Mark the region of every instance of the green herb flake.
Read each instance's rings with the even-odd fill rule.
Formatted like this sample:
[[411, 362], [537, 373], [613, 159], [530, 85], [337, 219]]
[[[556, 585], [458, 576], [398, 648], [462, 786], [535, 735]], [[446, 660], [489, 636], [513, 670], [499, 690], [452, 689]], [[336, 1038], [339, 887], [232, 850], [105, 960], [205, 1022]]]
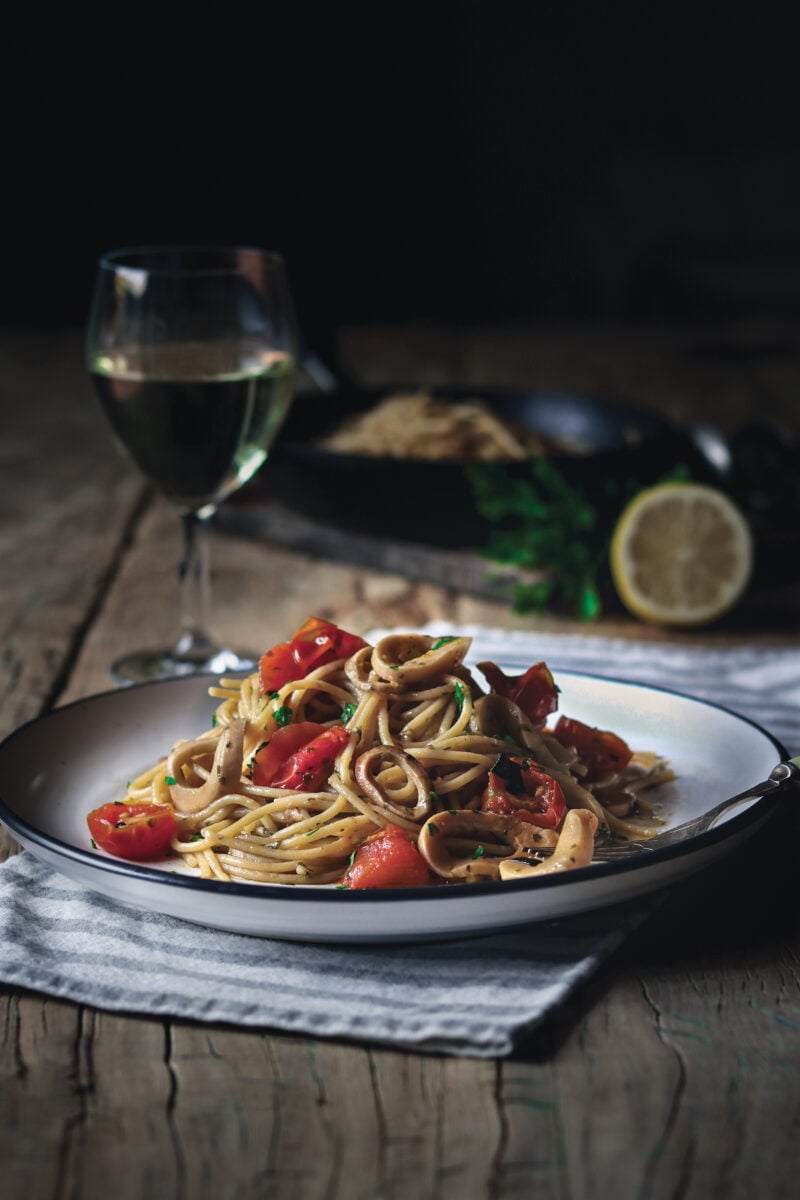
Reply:
[[339, 884], [339, 885], [335, 885], [335, 890], [349, 890], [346, 884]]
[[199, 832], [195, 832], [189, 840], [192, 842], [196, 842], [203, 839], [203, 834]]
[[456, 640], [459, 640], [454, 636], [446, 636], [438, 639], [431, 648], [431, 651], [435, 651], [443, 646]]
[[97, 850], [97, 844], [93, 838], [90, 838], [91, 845], [93, 849]]
[[280, 691], [270, 691], [268, 694], [268, 698], [271, 699], [275, 699], [280, 695]]
[[131, 785], [132, 781], [128, 780], [126, 784], [126, 792], [130, 790]]
[[175, 786], [177, 782], [175, 778], [169, 774], [164, 777], [165, 783], [169, 786]]
[[304, 837], [309, 837], [314, 835], [318, 831], [320, 827], [318, 826], [305, 833]]
[[292, 710], [289, 706], [281, 705], [281, 706], [273, 710], [273, 717], [277, 724], [283, 727], [287, 726], [292, 721]]
[[426, 828], [431, 836], [435, 836], [439, 831], [437, 826], [433, 822], [429, 822], [426, 827]]
[[430, 800], [433, 802], [438, 801], [439, 797], [437, 793], [432, 789], [429, 793]]
[[351, 867], [353, 866], [356, 855], [356, 850], [354, 849], [349, 858], [348, 866]]
[[349, 702], [344, 705], [342, 710], [341, 717], [343, 724], [347, 724], [352, 718], [356, 710], [356, 705]]
[[480, 844], [478, 844], [470, 859], [478, 859], [484, 856], [484, 847]]
[[463, 709], [464, 703], [464, 691], [460, 683], [456, 683], [454, 692], [459, 714], [460, 714]]
[[217, 715], [215, 711], [212, 716], [212, 728], [216, 728], [217, 724]]

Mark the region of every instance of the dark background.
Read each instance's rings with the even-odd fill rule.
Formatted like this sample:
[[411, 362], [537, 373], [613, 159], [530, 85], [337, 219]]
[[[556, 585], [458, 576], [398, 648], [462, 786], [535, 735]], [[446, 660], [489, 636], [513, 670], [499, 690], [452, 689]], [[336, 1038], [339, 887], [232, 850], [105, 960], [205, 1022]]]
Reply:
[[475, 3], [384, 7], [296, 5], [287, 16], [268, 8], [116, 9], [90, 18], [31, 11], [8, 32], [4, 78], [6, 254], [0, 320], [5, 327], [78, 327], [85, 320], [96, 257], [113, 246], [152, 242], [253, 243], [284, 251], [306, 340], [324, 355], [334, 354], [336, 330], [351, 323], [431, 320], [454, 325], [524, 322], [703, 321], [800, 312], [800, 187], [796, 49], [788, 27], [762, 7], [686, 17], [641, 6], [625, 17], [602, 6], [543, 7]]

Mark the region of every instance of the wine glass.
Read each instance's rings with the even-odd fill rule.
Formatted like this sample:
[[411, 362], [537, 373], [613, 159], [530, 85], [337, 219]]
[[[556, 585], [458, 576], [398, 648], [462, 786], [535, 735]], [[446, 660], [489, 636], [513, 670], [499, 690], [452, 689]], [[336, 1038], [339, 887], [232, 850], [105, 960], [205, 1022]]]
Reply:
[[126, 683], [203, 671], [218, 673], [253, 669], [253, 661], [216, 645], [207, 631], [210, 606], [206, 525], [220, 501], [247, 482], [263, 463], [291, 403], [296, 362], [296, 325], [283, 260], [279, 255], [248, 247], [166, 247], [123, 248], [103, 255], [98, 265], [87, 333], [87, 363], [98, 397], [118, 442], [139, 469], [177, 509], [183, 525], [184, 553], [180, 569], [180, 633], [174, 646], [137, 652], [116, 661], [110, 671], [117, 682]]

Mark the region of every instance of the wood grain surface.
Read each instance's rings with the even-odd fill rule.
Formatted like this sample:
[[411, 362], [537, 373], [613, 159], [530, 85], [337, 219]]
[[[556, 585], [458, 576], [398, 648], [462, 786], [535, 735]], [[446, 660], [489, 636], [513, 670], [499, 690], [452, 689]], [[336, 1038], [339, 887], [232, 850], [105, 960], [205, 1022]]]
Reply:
[[[800, 1168], [800, 1027], [797, 820], [774, 822], [745, 849], [680, 887], [595, 979], [511, 1059], [500, 1062], [421, 1056], [354, 1044], [111, 1014], [10, 988], [0, 989], [0, 1193], [9, 1199], [310, 1197], [331, 1200], [488, 1197], [768, 1199], [795, 1196]], [[107, 688], [110, 659], [126, 650], [174, 636], [178, 537], [174, 515], [147, 491], [114, 449], [90, 394], [77, 335], [0, 336], [0, 552], [3, 666], [0, 729], [3, 734], [57, 704]], [[695, 334], [476, 332], [367, 330], [345, 336], [342, 351], [371, 383], [402, 378], [412, 361], [424, 377], [450, 381], [607, 386], [734, 426], [766, 400], [775, 417], [797, 424], [800, 389], [800, 328], [751, 326]], [[414, 624], [434, 618], [531, 627], [501, 604], [448, 587], [230, 535], [220, 528], [212, 540], [215, 634], [254, 651], [281, 638], [312, 610], [360, 631], [374, 624]], [[702, 642], [800, 636], [790, 623], [701, 635]], [[616, 616], [601, 627], [625, 636], [661, 636]], [[548, 617], [540, 628], [572, 628], [568, 622]], [[2, 855], [15, 849], [2, 833]]]

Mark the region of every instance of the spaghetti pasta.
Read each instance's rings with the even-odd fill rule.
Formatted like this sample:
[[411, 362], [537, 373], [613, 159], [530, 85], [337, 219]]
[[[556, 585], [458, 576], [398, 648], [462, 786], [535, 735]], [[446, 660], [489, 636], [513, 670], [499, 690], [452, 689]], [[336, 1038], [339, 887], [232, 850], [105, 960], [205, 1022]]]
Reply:
[[125, 807], [169, 806], [175, 815], [170, 850], [201, 878], [267, 883], [383, 886], [502, 879], [589, 863], [595, 836], [638, 839], [654, 835], [659, 825], [640, 793], [673, 776], [667, 764], [654, 752], [631, 752], [615, 735], [593, 730], [582, 755], [558, 727], [547, 729], [544, 718], [556, 709], [558, 691], [543, 663], [515, 681], [492, 664], [481, 664], [495, 684], [487, 688], [464, 663], [471, 639], [392, 635], [372, 646], [330, 624], [311, 617], [292, 640], [268, 651], [258, 672], [242, 680], [223, 679], [209, 691], [218, 702], [212, 728], [173, 747], [170, 753], [129, 785], [116, 828], [125, 826]]

